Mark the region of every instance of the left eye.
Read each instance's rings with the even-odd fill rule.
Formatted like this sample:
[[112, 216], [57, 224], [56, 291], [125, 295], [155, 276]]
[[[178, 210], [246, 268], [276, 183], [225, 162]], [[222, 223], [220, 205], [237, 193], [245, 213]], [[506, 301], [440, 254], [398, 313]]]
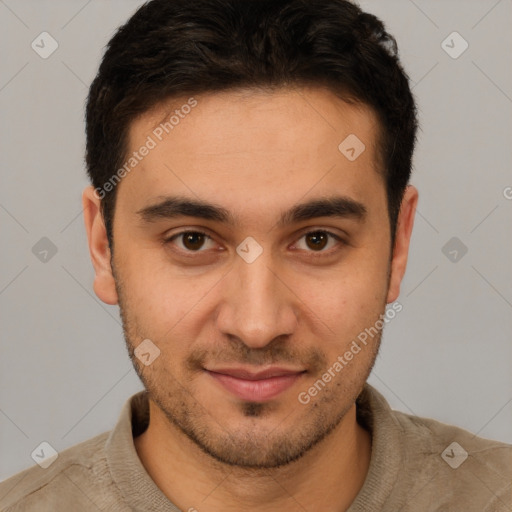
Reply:
[[207, 241], [213, 242], [211, 237], [205, 233], [197, 231], [186, 231], [174, 235], [167, 239], [166, 242], [174, 242], [175, 239], [181, 240], [181, 244], [178, 244], [178, 247], [183, 250], [194, 252], [200, 252], [201, 250], [205, 250], [204, 246]]
[[299, 240], [304, 240], [305, 246], [300, 247], [300, 243], [295, 245], [300, 249], [311, 250], [314, 252], [321, 252], [328, 246], [330, 241], [329, 239], [333, 239], [337, 242], [341, 242], [341, 238], [333, 233], [328, 231], [318, 230], [304, 234]]

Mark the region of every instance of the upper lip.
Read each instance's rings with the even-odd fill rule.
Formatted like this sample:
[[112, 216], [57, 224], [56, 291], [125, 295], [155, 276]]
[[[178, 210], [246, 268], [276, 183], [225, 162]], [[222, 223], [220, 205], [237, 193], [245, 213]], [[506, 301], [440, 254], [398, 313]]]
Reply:
[[283, 376], [298, 374], [303, 372], [306, 370], [294, 369], [273, 366], [259, 371], [252, 371], [248, 369], [239, 367], [237, 368], [217, 368], [205, 369], [210, 372], [227, 375], [236, 378], [247, 380], [259, 380]]

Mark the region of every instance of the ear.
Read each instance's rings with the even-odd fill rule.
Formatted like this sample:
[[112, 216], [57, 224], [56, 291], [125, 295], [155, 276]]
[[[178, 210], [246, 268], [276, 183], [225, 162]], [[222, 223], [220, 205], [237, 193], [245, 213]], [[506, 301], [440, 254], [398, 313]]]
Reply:
[[111, 266], [111, 253], [104, 222], [101, 212], [101, 201], [97, 196], [94, 188], [91, 186], [85, 189], [82, 196], [82, 201], [85, 226], [87, 234], [90, 255], [95, 272], [95, 278], [93, 287], [96, 294], [104, 303], [114, 305], [118, 303], [118, 298]]
[[388, 304], [395, 301], [398, 297], [400, 292], [400, 285], [406, 269], [410, 242], [418, 198], [418, 190], [410, 184], [406, 189], [401, 205], [398, 218], [392, 259], [391, 264], [391, 273], [388, 291], [387, 302]]

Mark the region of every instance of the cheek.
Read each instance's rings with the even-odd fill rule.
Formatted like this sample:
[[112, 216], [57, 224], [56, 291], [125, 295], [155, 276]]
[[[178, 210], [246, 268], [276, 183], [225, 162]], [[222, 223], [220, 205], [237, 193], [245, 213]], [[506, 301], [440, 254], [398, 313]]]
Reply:
[[372, 325], [383, 311], [387, 294], [387, 279], [388, 265], [383, 264], [383, 260], [372, 258], [366, 261], [362, 258], [353, 257], [354, 261], [347, 261], [335, 270], [321, 274], [296, 276], [294, 289], [305, 305], [305, 310], [309, 311], [308, 315], [323, 325], [323, 336], [327, 335], [336, 345], [343, 344], [355, 337], [367, 327]]
[[[194, 276], [184, 274], [168, 263], [149, 257], [149, 254], [133, 254], [123, 260], [119, 274], [123, 285], [124, 300], [128, 314], [140, 333], [165, 345], [173, 344], [173, 354], [189, 346], [197, 336], [197, 331], [203, 324], [196, 320], [203, 315], [205, 306], [221, 276], [214, 272]], [[172, 342], [176, 339], [180, 339], [179, 344]]]

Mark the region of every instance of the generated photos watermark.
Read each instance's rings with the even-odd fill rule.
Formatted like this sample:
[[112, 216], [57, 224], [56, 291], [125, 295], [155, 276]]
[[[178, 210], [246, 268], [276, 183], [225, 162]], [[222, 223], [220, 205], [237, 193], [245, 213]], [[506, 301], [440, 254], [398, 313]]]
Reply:
[[370, 327], [365, 329], [358, 334], [357, 338], [353, 340], [348, 348], [343, 355], [339, 355], [336, 360], [308, 390], [300, 392], [298, 396], [299, 403], [306, 405], [326, 387], [326, 385], [339, 375], [341, 371], [345, 368], [354, 357], [358, 355], [367, 344], [370, 338], [372, 339], [381, 332], [385, 325], [395, 318], [398, 313], [402, 311], [403, 305], [398, 301], [393, 303], [390, 307], [386, 309], [385, 313], [380, 315], [378, 320]]
[[157, 127], [153, 129], [152, 134], [148, 135], [145, 142], [127, 159], [122, 167], [118, 169], [106, 183], [101, 187], [97, 187], [94, 192], [96, 198], [101, 200], [118, 185], [118, 183], [138, 165], [163, 139], [167, 135], [187, 116], [198, 103], [194, 97], [190, 97], [179, 109], [175, 109], [173, 113], [167, 120], [160, 123]]

